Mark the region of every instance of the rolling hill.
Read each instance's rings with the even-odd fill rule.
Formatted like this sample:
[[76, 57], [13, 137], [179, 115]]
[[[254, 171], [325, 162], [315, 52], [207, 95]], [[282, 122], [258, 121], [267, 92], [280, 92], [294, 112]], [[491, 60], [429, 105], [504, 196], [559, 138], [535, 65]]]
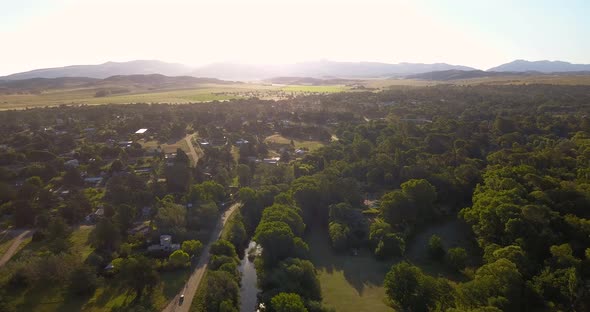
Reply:
[[440, 70], [473, 70], [473, 68], [459, 65], [451, 65], [443, 63], [428, 64], [416, 63], [405, 63], [393, 64], [373, 62], [339, 62], [323, 60], [316, 62], [307, 62], [284, 65], [252, 65], [221, 63], [211, 64], [194, 70], [191, 74], [192, 76], [207, 77], [213, 77], [221, 79], [242, 80], [269, 79], [275, 77], [307, 77], [316, 78], [333, 77], [357, 79], [360, 78], [379, 78], [421, 73]]
[[545, 60], [539, 61], [515, 60], [516, 61], [500, 65], [487, 70], [491, 72], [526, 72], [533, 71], [545, 73], [572, 72], [590, 71], [590, 64], [573, 64], [568, 62], [558, 61], [549, 61]]
[[440, 63], [431, 64], [413, 63], [404, 63], [394, 64], [371, 62], [341, 62], [327, 61], [309, 62], [281, 65], [259, 65], [228, 63], [215, 63], [195, 68], [180, 64], [146, 60], [125, 62], [109, 62], [97, 65], [77, 65], [62, 67], [39, 69], [0, 77], [0, 80], [19, 80], [37, 78], [84, 77], [100, 79], [118, 75], [157, 74], [172, 76], [208, 77], [227, 80], [258, 80], [289, 76], [294, 77], [304, 77], [321, 78], [325, 77], [354, 78], [377, 78], [397, 76], [443, 70], [474, 70], [470, 67]]
[[75, 65], [62, 67], [39, 69], [10, 75], [0, 78], [2, 80], [17, 80], [37, 78], [83, 77], [102, 79], [113, 76], [118, 75], [155, 74], [159, 74], [169, 76], [179, 76], [188, 73], [192, 68], [181, 64], [163, 62], [154, 60], [136, 60], [138, 61], [120, 62], [109, 62], [97, 65]]
[[405, 78], [410, 79], [430, 80], [435, 81], [442, 81], [459, 80], [479, 78], [507, 76], [523, 76], [535, 74], [532, 72], [525, 73], [513, 72], [493, 72], [477, 70], [466, 71], [460, 70], [447, 70], [445, 71], [436, 71], [406, 76]]
[[197, 87], [204, 84], [214, 84], [219, 85], [236, 84], [236, 82], [225, 81], [212, 78], [200, 78], [185, 76], [170, 77], [158, 74], [152, 74], [148, 75], [125, 75], [113, 76], [103, 79], [81, 77], [39, 78], [24, 79], [22, 80], [0, 80], [0, 94], [35, 94], [55, 90], [70, 90], [74, 89], [81, 90], [118, 90], [119, 93], [127, 93], [120, 91], [125, 90], [131, 91], [136, 90], [182, 89]]

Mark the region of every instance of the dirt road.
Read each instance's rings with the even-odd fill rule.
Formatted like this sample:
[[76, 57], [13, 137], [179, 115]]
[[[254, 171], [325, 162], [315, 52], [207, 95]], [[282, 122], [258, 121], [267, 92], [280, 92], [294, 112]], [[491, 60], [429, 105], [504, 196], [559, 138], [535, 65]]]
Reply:
[[22, 242], [27, 238], [31, 236], [33, 232], [30, 230], [20, 230], [17, 232], [21, 232], [14, 238], [13, 237], [12, 243], [10, 246], [2, 256], [0, 259], [0, 267], [1, 267], [7, 263], [17, 251]]
[[188, 146], [189, 150], [189, 156], [192, 160], [193, 161], [192, 164], [193, 167], [196, 167], [199, 157], [199, 155], [202, 155], [202, 150], [201, 152], [200, 147], [198, 147], [200, 153], [197, 153], [196, 148], [195, 150], [194, 146], [192, 142], [192, 138], [197, 134], [191, 134], [193, 135], [189, 135], [184, 138]]
[[[183, 288], [171, 301], [163, 311], [164, 312], [188, 312], [197, 290], [204, 274], [207, 269], [210, 256], [210, 248], [213, 243], [218, 240], [221, 234], [222, 230], [230, 216], [240, 207], [241, 203], [236, 203], [227, 210], [224, 213], [220, 218], [211, 236], [210, 240], [204, 248], [196, 267]], [[179, 298], [183, 293], [185, 297], [183, 304], [179, 306]]]

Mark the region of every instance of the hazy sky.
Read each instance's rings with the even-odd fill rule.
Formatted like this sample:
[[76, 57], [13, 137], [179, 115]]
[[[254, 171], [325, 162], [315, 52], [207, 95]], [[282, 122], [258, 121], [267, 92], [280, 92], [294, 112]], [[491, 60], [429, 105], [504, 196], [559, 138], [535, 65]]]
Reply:
[[413, 62], [444, 62], [471, 66], [484, 69], [517, 59], [556, 59], [579, 63], [590, 63], [590, 1], [505, 0], [480, 1], [476, 0], [416, 0], [412, 1], [380, 0], [298, 0], [294, 1], [268, 0], [161, 0], [0, 0], [0, 75], [37, 68], [141, 59], [156, 59], [193, 65], [225, 61], [252, 63], [285, 63], [324, 59], [350, 61]]

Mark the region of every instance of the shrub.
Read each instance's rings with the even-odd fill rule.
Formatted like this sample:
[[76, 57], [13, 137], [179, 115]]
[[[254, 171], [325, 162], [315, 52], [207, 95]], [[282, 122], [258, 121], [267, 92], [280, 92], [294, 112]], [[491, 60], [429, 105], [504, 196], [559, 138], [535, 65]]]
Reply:
[[466, 267], [467, 257], [467, 253], [465, 249], [460, 247], [455, 247], [457, 248], [452, 248], [448, 250], [447, 255], [447, 263], [452, 267], [457, 270], [461, 270], [465, 268]]
[[436, 235], [432, 235], [429, 241], [428, 245], [428, 249], [430, 257], [435, 260], [440, 260], [444, 257], [445, 253], [443, 246], [442, 241], [440, 237]]

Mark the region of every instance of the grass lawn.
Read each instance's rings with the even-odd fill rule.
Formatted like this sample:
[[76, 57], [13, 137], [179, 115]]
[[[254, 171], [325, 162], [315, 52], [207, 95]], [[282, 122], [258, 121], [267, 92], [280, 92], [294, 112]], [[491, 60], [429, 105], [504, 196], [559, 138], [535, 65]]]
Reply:
[[358, 256], [354, 256], [346, 254], [337, 254], [332, 251], [326, 231], [316, 228], [311, 231], [306, 239], [310, 247], [311, 259], [317, 270], [322, 289], [323, 303], [339, 312], [385, 312], [394, 310], [386, 305], [384, 301], [386, 297], [385, 290], [382, 285], [385, 275], [391, 266], [392, 262], [379, 262], [366, 250], [361, 250]]
[[[320, 141], [313, 141], [292, 139], [297, 149], [305, 148], [311, 151], [321, 148], [326, 144]], [[290, 145], [291, 139], [283, 136], [279, 134], [275, 134], [265, 138], [264, 142], [268, 144], [286, 145]]]
[[81, 226], [73, 231], [70, 237], [70, 241], [72, 242], [72, 249], [74, 252], [79, 254], [82, 259], [86, 259], [90, 255], [94, 249], [90, 246], [89, 239], [90, 234], [94, 228], [94, 226]]
[[[346, 253], [338, 254], [331, 249], [327, 230], [316, 227], [312, 228], [306, 239], [310, 248], [311, 259], [317, 270], [322, 289], [323, 303], [334, 308], [339, 312], [388, 311], [395, 311], [385, 304], [386, 295], [383, 285], [384, 278], [392, 265], [402, 260], [402, 258], [396, 258], [389, 261], [377, 261], [368, 249], [361, 249], [356, 257]], [[435, 234], [441, 237], [445, 249], [459, 246], [465, 248], [472, 257], [469, 261], [471, 265], [477, 265], [479, 251], [473, 241], [466, 238], [472, 236], [468, 234], [469, 228], [459, 220], [453, 219], [429, 226], [420, 231], [406, 242], [407, 247], [405, 256], [406, 260], [420, 267], [424, 272], [433, 276], [441, 276], [447, 278], [452, 282], [458, 282], [468, 280], [465, 275], [451, 269], [443, 263], [435, 262], [429, 258], [427, 246], [430, 236]]]

